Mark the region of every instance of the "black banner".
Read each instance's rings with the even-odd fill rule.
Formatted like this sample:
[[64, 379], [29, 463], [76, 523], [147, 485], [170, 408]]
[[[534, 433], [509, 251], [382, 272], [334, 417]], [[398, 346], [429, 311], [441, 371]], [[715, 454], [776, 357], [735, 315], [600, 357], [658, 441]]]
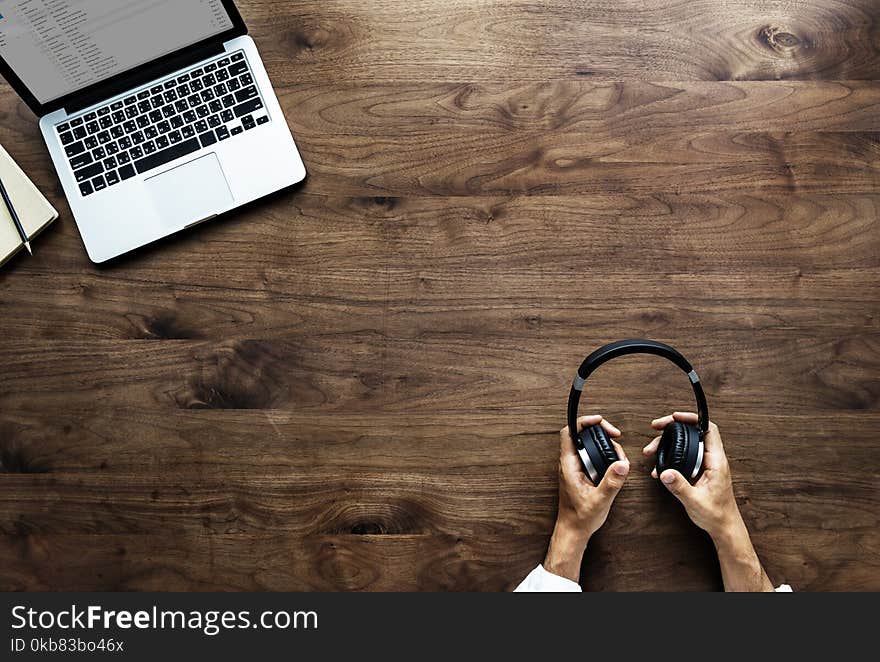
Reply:
[[195, 655], [234, 660], [256, 655], [258, 660], [382, 653], [384, 657], [459, 655], [489, 648], [496, 654], [543, 657], [567, 650], [584, 656], [632, 654], [643, 648], [646, 654], [733, 653], [767, 655], [773, 651], [787, 657], [800, 649], [812, 655], [855, 647], [858, 638], [869, 636], [868, 618], [877, 595], [758, 594], [754, 595], [662, 594], [139, 594], [78, 593], [4, 594], [2, 601], [5, 638], [0, 659], [16, 660], [37, 657], [131, 660], [182, 659]]

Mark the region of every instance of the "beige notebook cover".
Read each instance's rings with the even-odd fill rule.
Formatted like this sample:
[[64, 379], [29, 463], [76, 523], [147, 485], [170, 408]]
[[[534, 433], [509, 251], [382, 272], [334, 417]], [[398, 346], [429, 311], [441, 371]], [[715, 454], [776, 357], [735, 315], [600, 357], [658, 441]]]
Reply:
[[[24, 229], [31, 240], [59, 216], [57, 212], [10, 156], [2, 146], [0, 146], [0, 175]], [[0, 197], [0, 267], [4, 264], [24, 246], [6, 206]]]

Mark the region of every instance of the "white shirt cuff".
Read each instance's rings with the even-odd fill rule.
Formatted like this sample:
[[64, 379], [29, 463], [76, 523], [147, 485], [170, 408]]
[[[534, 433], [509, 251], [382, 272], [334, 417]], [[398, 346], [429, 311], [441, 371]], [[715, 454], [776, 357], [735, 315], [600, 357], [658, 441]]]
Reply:
[[793, 592], [793, 590], [790, 585], [786, 584], [783, 584], [776, 588], [775, 587], [775, 592]]
[[515, 592], [581, 592], [582, 590], [579, 584], [570, 580], [551, 573], [545, 570], [542, 565], [538, 565], [521, 583], [515, 590]]

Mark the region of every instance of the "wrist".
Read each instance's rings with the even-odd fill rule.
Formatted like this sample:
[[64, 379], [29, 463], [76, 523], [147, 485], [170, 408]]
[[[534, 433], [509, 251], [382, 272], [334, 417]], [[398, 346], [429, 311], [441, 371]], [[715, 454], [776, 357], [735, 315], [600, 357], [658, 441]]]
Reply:
[[738, 510], [719, 525], [710, 535], [717, 550], [720, 555], [727, 553], [735, 554], [740, 552], [745, 548], [751, 548], [751, 544], [749, 534], [744, 522]]
[[547, 571], [575, 582], [579, 581], [581, 563], [590, 536], [563, 522], [557, 521], [543, 565]]

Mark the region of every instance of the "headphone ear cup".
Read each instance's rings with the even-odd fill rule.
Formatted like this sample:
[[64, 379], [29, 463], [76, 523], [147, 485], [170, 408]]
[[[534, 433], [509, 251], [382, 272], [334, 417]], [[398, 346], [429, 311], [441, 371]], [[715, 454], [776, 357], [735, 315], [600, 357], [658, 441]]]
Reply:
[[582, 431], [582, 440], [588, 445], [592, 440], [592, 445], [596, 452], [595, 454], [600, 458], [600, 463], [594, 462], [599, 476], [599, 480], [601, 480], [608, 468], [619, 459], [611, 441], [604, 429], [599, 425], [593, 425]]
[[695, 426], [675, 421], [665, 428], [661, 438], [657, 456], [657, 466], [658, 476], [668, 469], [678, 470], [688, 481], [692, 478], [699, 461], [700, 432]]
[[657, 455], [657, 464], [658, 476], [666, 470], [671, 469], [677, 470], [687, 478], [690, 475], [684, 472], [684, 462], [687, 456], [688, 444], [688, 436], [685, 424], [675, 421], [665, 428], [662, 435]]

